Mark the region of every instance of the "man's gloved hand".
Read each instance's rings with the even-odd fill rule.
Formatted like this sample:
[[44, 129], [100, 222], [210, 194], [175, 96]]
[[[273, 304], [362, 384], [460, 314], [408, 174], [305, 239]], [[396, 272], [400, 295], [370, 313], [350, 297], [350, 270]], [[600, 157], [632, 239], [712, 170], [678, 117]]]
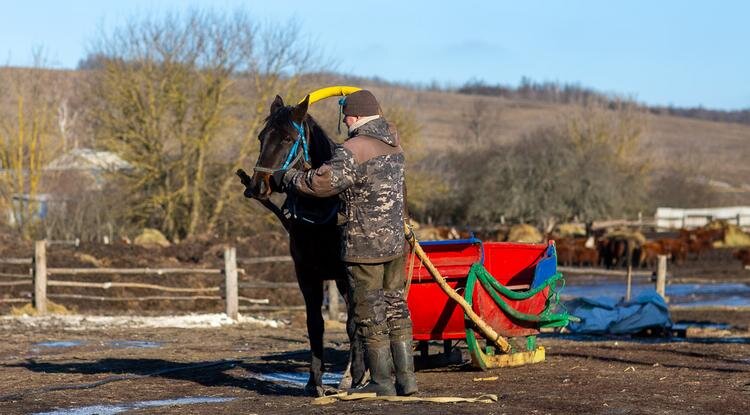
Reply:
[[284, 192], [286, 185], [284, 182], [284, 177], [289, 170], [279, 170], [274, 172], [270, 178], [269, 182], [271, 187], [271, 190], [275, 192]]

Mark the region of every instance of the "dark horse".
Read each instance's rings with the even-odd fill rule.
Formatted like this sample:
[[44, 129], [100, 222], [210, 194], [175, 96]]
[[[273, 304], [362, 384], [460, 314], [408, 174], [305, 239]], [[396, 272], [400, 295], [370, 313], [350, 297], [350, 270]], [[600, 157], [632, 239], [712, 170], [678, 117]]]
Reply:
[[[306, 386], [307, 392], [323, 395], [322, 375], [324, 370], [323, 342], [324, 322], [321, 309], [323, 302], [323, 281], [334, 280], [349, 309], [351, 305], [349, 283], [346, 276], [345, 266], [340, 257], [340, 238], [336, 223], [339, 200], [337, 196], [326, 198], [305, 197], [290, 191], [282, 208], [277, 207], [269, 198], [271, 194], [270, 177], [273, 173], [290, 167], [303, 168], [317, 168], [332, 157], [335, 144], [308, 113], [308, 99], [296, 106], [285, 106], [281, 97], [276, 96], [259, 137], [261, 150], [251, 178], [240, 169], [237, 173], [246, 187], [245, 195], [256, 199], [276, 214], [289, 233], [291, 253], [299, 286], [305, 301], [308, 333], [312, 355], [309, 380]], [[349, 311], [347, 320], [347, 331], [350, 341], [350, 358], [351, 386], [357, 386], [363, 382], [365, 373], [363, 347], [355, 334], [354, 322]], [[349, 386], [345, 382], [341, 387]]]

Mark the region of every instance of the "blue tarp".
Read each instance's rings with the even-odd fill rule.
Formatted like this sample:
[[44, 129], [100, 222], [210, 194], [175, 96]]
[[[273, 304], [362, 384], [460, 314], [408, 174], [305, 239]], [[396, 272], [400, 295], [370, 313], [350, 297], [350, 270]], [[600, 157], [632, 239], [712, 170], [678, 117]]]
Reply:
[[567, 327], [571, 332], [583, 334], [629, 334], [636, 333], [649, 328], [670, 328], [672, 325], [667, 304], [662, 297], [653, 290], [649, 290], [642, 293], [632, 301], [628, 302], [620, 301], [608, 297], [586, 298], [579, 298], [566, 304], [569, 314], [581, 319], [580, 322], [570, 322]]

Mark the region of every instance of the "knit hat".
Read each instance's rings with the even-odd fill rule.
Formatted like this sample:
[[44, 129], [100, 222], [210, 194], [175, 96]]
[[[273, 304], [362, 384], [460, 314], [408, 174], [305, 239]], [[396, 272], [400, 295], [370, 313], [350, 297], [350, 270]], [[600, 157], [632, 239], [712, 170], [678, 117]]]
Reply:
[[381, 112], [378, 102], [373, 94], [367, 90], [359, 90], [345, 97], [342, 110], [344, 115], [353, 116], [366, 116], [379, 115]]

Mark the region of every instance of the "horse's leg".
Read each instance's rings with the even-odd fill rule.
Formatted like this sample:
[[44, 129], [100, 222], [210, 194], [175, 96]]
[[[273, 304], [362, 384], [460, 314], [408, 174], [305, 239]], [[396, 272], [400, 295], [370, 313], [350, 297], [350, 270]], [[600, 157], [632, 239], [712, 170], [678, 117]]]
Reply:
[[366, 382], [366, 368], [364, 356], [364, 346], [361, 338], [357, 334], [352, 309], [351, 292], [348, 279], [340, 279], [336, 281], [337, 287], [343, 296], [347, 307], [347, 318], [346, 327], [350, 345], [349, 356], [349, 360], [347, 364], [347, 368], [338, 389], [346, 389], [360, 386]]
[[300, 277], [299, 283], [305, 301], [307, 330], [311, 349], [311, 355], [310, 378], [305, 388], [308, 393], [323, 397], [324, 393], [322, 378], [324, 367], [323, 344], [324, 326], [324, 322], [321, 309], [323, 301], [323, 286], [322, 281], [315, 279], [306, 279]]

